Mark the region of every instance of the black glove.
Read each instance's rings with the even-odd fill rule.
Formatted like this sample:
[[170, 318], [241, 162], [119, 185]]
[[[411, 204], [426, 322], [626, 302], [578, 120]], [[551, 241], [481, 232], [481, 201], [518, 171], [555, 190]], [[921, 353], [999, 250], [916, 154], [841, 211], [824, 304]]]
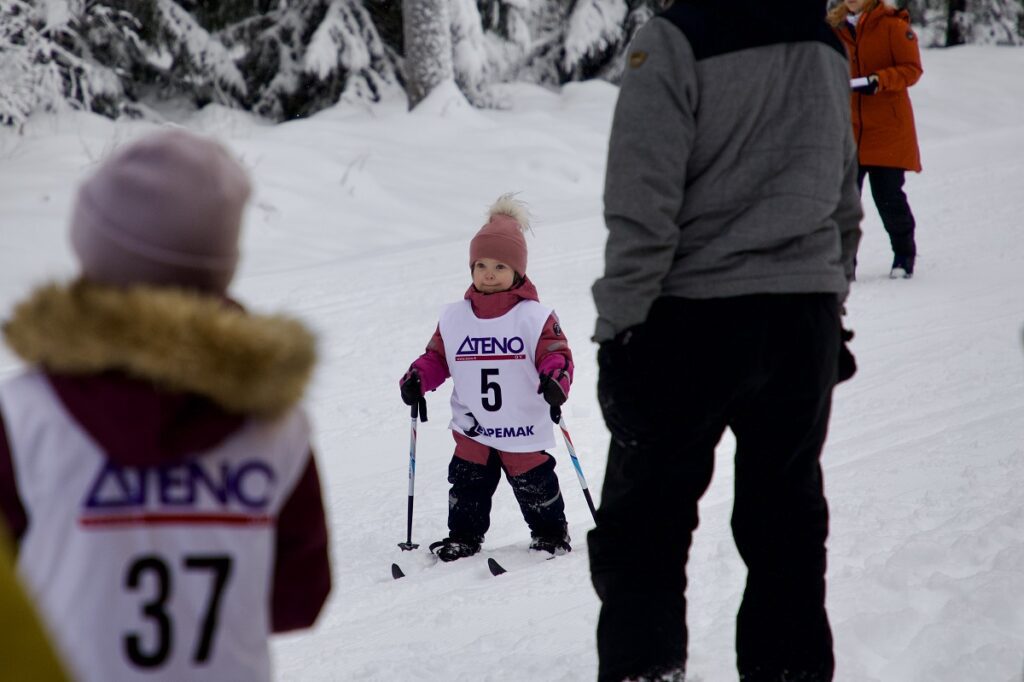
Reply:
[[841, 383], [851, 378], [856, 373], [857, 367], [855, 359], [847, 344], [854, 338], [854, 332], [841, 327], [840, 334], [841, 339], [838, 364], [838, 378], [837, 383]]
[[598, 387], [598, 400], [607, 427], [613, 439], [623, 447], [634, 448], [645, 442], [653, 427], [651, 413], [644, 407], [647, 388], [644, 384], [647, 375], [645, 360], [647, 353], [645, 327], [641, 324], [630, 328], [610, 340], [600, 343], [597, 355], [599, 368]]
[[879, 86], [878, 75], [872, 74], [867, 77], [868, 81], [866, 85], [861, 85], [851, 88], [853, 92], [857, 92], [862, 94], [871, 95], [875, 94]]
[[418, 403], [423, 399], [423, 394], [421, 382], [419, 374], [417, 370], [411, 368], [401, 380], [400, 385], [401, 398], [405, 404], [411, 406]]
[[[540, 381], [537, 393], [542, 394], [546, 402], [553, 407], [559, 407], [566, 402], [567, 397], [558, 380], [565, 376], [565, 371], [560, 369], [549, 373], [540, 375]], [[558, 376], [553, 376], [557, 373]]]

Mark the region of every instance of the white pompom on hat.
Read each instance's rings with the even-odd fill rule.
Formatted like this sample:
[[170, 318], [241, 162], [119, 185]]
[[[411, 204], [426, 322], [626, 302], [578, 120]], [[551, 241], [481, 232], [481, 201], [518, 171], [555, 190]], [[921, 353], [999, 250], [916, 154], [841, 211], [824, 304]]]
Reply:
[[479, 258], [491, 258], [511, 266], [518, 275], [525, 275], [527, 264], [527, 247], [524, 232], [530, 228], [529, 213], [525, 203], [515, 198], [515, 193], [501, 195], [489, 209], [486, 223], [470, 241], [470, 269]]
[[148, 135], [114, 152], [79, 188], [71, 217], [70, 238], [86, 279], [119, 286], [138, 284], [176, 286], [223, 294], [233, 278], [239, 255], [238, 244], [243, 212], [252, 189], [246, 172], [222, 144], [177, 128]]

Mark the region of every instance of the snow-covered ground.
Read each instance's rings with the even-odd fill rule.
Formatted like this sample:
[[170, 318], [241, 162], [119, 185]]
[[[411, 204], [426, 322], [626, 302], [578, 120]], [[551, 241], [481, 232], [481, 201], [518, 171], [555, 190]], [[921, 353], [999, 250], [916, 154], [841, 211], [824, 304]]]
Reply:
[[[307, 119], [274, 126], [213, 106], [181, 122], [222, 139], [246, 162], [257, 183], [234, 294], [254, 310], [290, 310], [319, 332], [321, 361], [309, 398], [332, 525], [335, 589], [315, 631], [275, 641], [276, 674], [279, 680], [587, 680], [596, 677], [594, 634], [598, 605], [589, 583], [585, 538], [592, 522], [564, 448], [556, 454], [576, 551], [549, 563], [527, 555], [528, 533], [507, 484], [498, 491], [483, 555], [496, 557], [513, 571], [492, 579], [482, 557], [432, 567], [424, 546], [445, 534], [450, 437], [446, 430], [447, 390], [430, 395], [431, 420], [420, 427], [414, 537], [422, 549], [404, 553], [409, 418], [398, 397], [397, 379], [429, 339], [441, 304], [460, 298], [468, 284], [467, 247], [489, 203], [501, 193], [519, 190], [536, 217], [529, 269], [544, 302], [556, 308], [576, 354], [578, 375], [565, 415], [595, 497], [600, 493], [608, 437], [596, 403], [591, 283], [601, 273], [604, 235], [600, 211], [605, 147], [616, 88], [596, 82], [568, 86], [559, 95], [529, 86], [510, 86], [514, 110], [478, 112], [444, 91], [410, 115], [399, 101], [373, 107], [342, 105]], [[907, 191], [918, 221], [919, 261], [913, 281], [890, 281], [888, 241], [869, 199], [857, 282], [848, 307], [860, 372], [836, 391], [834, 417], [823, 463], [832, 515], [828, 600], [837, 648], [837, 681], [1019, 682], [1024, 666], [1024, 365], [1020, 336], [1024, 313], [1024, 49], [960, 48], [924, 52], [925, 78], [912, 90], [926, 171], [909, 177]], [[152, 128], [152, 124], [107, 121], [90, 115], [67, 113], [31, 119], [22, 136], [0, 129], [0, 316], [35, 284], [75, 272], [64, 225], [76, 182], [110, 149]], [[719, 449], [716, 479], [704, 500], [690, 567], [690, 677], [706, 682], [735, 679], [732, 636], [745, 573], [729, 533], [732, 440], [727, 434]], [[13, 374], [19, 363], [2, 349], [0, 379]], [[388, 567], [397, 559], [410, 576], [393, 582]]]

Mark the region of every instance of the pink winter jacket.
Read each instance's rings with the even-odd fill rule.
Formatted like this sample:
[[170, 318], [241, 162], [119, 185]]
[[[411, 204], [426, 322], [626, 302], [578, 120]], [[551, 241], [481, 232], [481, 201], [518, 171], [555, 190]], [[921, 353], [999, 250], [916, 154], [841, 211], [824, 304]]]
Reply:
[[[564, 393], [568, 396], [574, 369], [571, 350], [558, 322], [556, 315], [552, 313], [547, 320], [538, 342], [535, 354], [537, 371], [541, 375], [553, 373]], [[475, 315], [483, 319], [491, 319], [504, 315], [522, 300], [539, 301], [537, 290], [527, 277], [519, 286], [509, 290], [492, 294], [484, 294], [471, 285], [467, 291], [464, 298], [470, 301]], [[450, 376], [442, 337], [438, 326], [426, 347], [426, 351], [411, 364], [410, 371], [415, 370], [419, 372], [423, 393], [435, 390]]]

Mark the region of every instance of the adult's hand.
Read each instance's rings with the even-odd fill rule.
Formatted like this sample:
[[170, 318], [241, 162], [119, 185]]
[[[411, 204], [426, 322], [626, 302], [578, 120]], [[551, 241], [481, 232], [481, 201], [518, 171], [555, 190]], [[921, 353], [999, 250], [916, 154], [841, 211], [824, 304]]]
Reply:
[[869, 76], [861, 78], [851, 79], [851, 90], [863, 94], [872, 95], [877, 92], [879, 85], [879, 80], [877, 74], [870, 74]]
[[623, 447], [636, 448], [650, 431], [650, 416], [644, 408], [641, 393], [644, 389], [644, 377], [642, 368], [644, 339], [644, 324], [630, 328], [619, 334], [614, 339], [600, 343], [597, 357], [599, 366], [598, 399], [606, 425], [615, 441]]
[[838, 377], [837, 383], [841, 383], [849, 379], [856, 373], [857, 369], [855, 358], [849, 348], [848, 344], [854, 337], [854, 331], [842, 328], [840, 330], [841, 340], [839, 356]]

